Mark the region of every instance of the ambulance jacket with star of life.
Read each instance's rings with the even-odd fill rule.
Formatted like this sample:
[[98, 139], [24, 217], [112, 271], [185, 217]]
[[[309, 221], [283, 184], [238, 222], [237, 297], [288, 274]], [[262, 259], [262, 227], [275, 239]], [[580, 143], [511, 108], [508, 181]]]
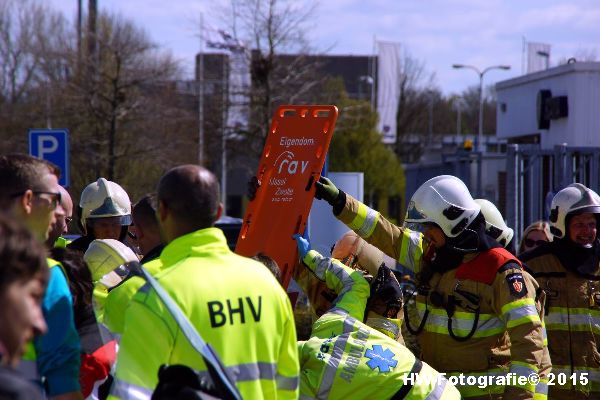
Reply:
[[[309, 340], [298, 343], [301, 369], [300, 392], [300, 399], [344, 399], [348, 398], [365, 399], [388, 399], [405, 389], [405, 399], [460, 399], [460, 394], [456, 388], [428, 365], [419, 361], [406, 347], [367, 325], [362, 322], [370, 291], [369, 284], [359, 271], [353, 270], [332, 258], [325, 258], [312, 249], [304, 258], [304, 262], [312, 272], [338, 294], [333, 307], [315, 322]], [[404, 382], [412, 372], [412, 378]]]
[[[404, 321], [413, 327], [422, 326], [418, 336], [422, 351], [422, 359], [438, 371], [453, 375], [463, 373], [473, 376], [503, 376], [508, 372], [525, 377], [536, 373], [547, 374], [550, 369], [545, 331], [539, 314], [541, 307], [536, 302], [537, 282], [522, 269], [519, 261], [503, 249], [497, 248], [479, 253], [474, 259], [444, 273], [436, 272], [426, 284], [428, 291], [417, 295], [416, 304], [420, 321]], [[389, 222], [378, 213], [346, 194], [346, 202], [337, 217], [366, 240], [416, 273], [420, 272], [420, 260], [423, 253], [423, 238], [421, 233], [398, 227]], [[522, 386], [515, 380], [495, 380], [496, 385], [487, 385], [483, 388], [471, 385], [457, 386], [464, 398], [492, 398], [519, 399], [544, 398], [548, 390], [543, 381], [536, 386], [528, 381]], [[451, 297], [454, 301], [455, 311], [449, 314], [447, 306]], [[438, 301], [432, 301], [432, 292], [437, 292]], [[470, 333], [475, 326], [474, 332], [470, 338], [465, 339]], [[463, 340], [456, 340], [450, 333]]]
[[[299, 368], [295, 327], [291, 305], [288, 297], [272, 274], [260, 263], [229, 251], [223, 232], [217, 228], [206, 228], [178, 237], [167, 245], [159, 257], [164, 269], [154, 277], [178, 305], [205, 341], [212, 346], [244, 398], [253, 399], [297, 398]], [[135, 295], [126, 310], [124, 333], [120, 343], [115, 380], [110, 398], [137, 399], [149, 398], [157, 383], [158, 368], [163, 364], [184, 364], [202, 373], [207, 371], [204, 361], [187, 340], [169, 312], [149, 285], [145, 285]]]

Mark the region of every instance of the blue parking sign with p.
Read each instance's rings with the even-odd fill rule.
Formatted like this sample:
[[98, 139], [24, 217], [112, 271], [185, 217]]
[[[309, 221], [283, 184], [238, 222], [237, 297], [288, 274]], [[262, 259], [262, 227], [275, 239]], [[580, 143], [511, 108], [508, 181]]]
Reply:
[[43, 159], [56, 164], [61, 170], [61, 175], [59, 180], [59, 184], [67, 188], [70, 184], [69, 169], [69, 134], [67, 129], [31, 129], [29, 132], [29, 154], [35, 157]]

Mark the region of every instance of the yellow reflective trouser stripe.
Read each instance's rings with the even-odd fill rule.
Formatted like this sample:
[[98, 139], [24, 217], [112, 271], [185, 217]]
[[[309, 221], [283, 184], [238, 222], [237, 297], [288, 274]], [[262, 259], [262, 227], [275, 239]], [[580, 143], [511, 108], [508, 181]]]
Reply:
[[540, 380], [536, 386], [534, 396], [534, 400], [546, 400], [548, 395], [548, 379], [544, 378], [540, 378]]
[[600, 311], [584, 308], [550, 307], [548, 314], [544, 317], [546, 326], [548, 330], [581, 331], [587, 332], [591, 331], [596, 334], [600, 334]]
[[[498, 335], [506, 330], [504, 322], [492, 314], [480, 314], [478, 325], [473, 337], [478, 338]], [[429, 308], [429, 314], [425, 326], [425, 331], [448, 335], [448, 317], [445, 309]], [[466, 312], [455, 312], [452, 318], [452, 329], [454, 333], [463, 336], [469, 334], [473, 326], [474, 322], [475, 314]], [[421, 319], [424, 318], [425, 304], [419, 301], [417, 307]]]
[[543, 341], [543, 345], [547, 347], [548, 345], [547, 331], [546, 329], [545, 320], [541, 320], [542, 326]]
[[[511, 366], [509, 372], [523, 377], [528, 378], [538, 372], [538, 368], [533, 365], [517, 361], [512, 361]], [[515, 386], [516, 386], [531, 392], [535, 392], [536, 385], [527, 379], [524, 383], [515, 382]]]
[[535, 306], [534, 299], [530, 298], [519, 300], [505, 304], [502, 308], [501, 311], [506, 322], [507, 328], [512, 328], [526, 323], [535, 322], [541, 322]]
[[379, 219], [379, 213], [372, 209], [361, 203], [358, 209], [357, 214], [348, 226], [352, 229], [356, 231], [358, 235], [364, 238], [368, 238], [372, 234]]

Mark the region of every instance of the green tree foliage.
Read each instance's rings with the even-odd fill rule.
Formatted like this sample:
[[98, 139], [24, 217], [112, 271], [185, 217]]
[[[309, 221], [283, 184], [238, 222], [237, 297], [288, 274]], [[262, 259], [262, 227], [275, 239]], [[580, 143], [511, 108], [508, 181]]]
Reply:
[[[324, 100], [328, 100], [337, 105], [339, 110], [335, 131], [329, 151], [330, 170], [339, 172], [348, 171], [359, 171], [364, 173], [365, 179], [365, 192], [369, 194], [386, 197], [390, 196], [403, 195], [405, 188], [405, 178], [402, 165], [391, 149], [381, 142], [381, 135], [376, 131], [377, 115], [368, 102], [349, 99], [343, 88], [341, 81], [336, 79], [326, 83], [324, 92], [329, 93], [324, 96]], [[338, 101], [334, 100], [337, 92]]]
[[70, 191], [76, 203], [83, 187], [102, 176], [120, 183], [135, 201], [142, 194], [153, 191], [157, 181], [165, 169], [177, 164], [195, 162], [197, 153], [197, 108], [195, 91], [180, 82], [180, 69], [177, 61], [151, 41], [143, 29], [124, 17], [103, 13], [98, 13], [95, 32], [82, 31], [82, 44], [78, 45], [78, 34], [65, 17], [45, 3], [34, 0], [0, 0], [0, 153], [27, 152], [27, 130], [31, 128], [67, 128], [70, 133]]

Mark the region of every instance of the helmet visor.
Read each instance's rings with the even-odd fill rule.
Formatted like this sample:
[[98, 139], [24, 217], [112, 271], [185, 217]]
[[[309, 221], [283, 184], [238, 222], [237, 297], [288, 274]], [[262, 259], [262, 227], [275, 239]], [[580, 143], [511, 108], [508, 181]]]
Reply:
[[132, 221], [131, 215], [124, 215], [120, 216], [98, 217], [90, 216], [87, 221], [89, 225], [93, 226], [95, 222], [99, 221], [108, 222], [115, 225], [127, 226], [131, 225]]
[[119, 205], [118, 202], [114, 201], [111, 197], [106, 197], [101, 206], [95, 209], [90, 212], [89, 218], [94, 218], [120, 216], [125, 216], [131, 213], [130, 211]]
[[407, 210], [405, 221], [410, 222], [423, 222], [428, 220], [427, 216], [419, 211], [414, 205], [415, 204], [411, 202]]

